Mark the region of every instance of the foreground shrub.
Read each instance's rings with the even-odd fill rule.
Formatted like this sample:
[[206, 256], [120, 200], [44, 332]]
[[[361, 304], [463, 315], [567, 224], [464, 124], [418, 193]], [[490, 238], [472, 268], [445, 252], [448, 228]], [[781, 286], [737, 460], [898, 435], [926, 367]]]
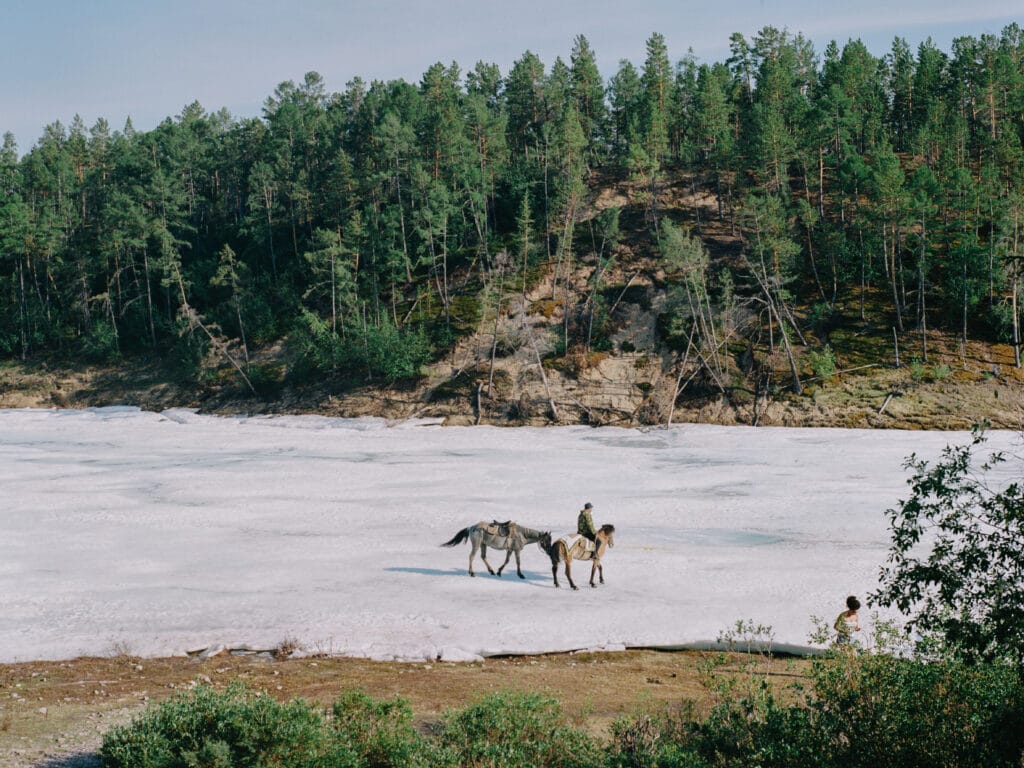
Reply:
[[863, 654], [846, 659], [816, 663], [814, 675], [815, 695], [811, 703], [813, 723], [834, 765], [867, 766], [1019, 766], [1024, 755], [1024, 682], [1018, 669], [1004, 664], [968, 665], [955, 661], [929, 663]]
[[346, 692], [335, 701], [333, 708], [335, 736], [358, 756], [359, 765], [369, 768], [385, 768], [389, 766], [404, 766], [410, 768], [421, 766], [425, 768], [437, 764], [437, 758], [432, 754], [431, 746], [414, 730], [412, 709], [408, 702], [398, 697], [388, 701], [377, 701], [361, 691]]
[[222, 692], [203, 686], [149, 709], [131, 724], [113, 729], [105, 738], [101, 750], [104, 765], [110, 768], [253, 768], [272, 765], [293, 768], [354, 768], [359, 765], [356, 755], [341, 741], [333, 738], [323, 715], [303, 701], [281, 704], [271, 698], [250, 691], [239, 683]]
[[539, 768], [586, 768], [602, 765], [604, 760], [603, 752], [595, 740], [583, 731], [569, 726], [557, 700], [535, 694], [505, 692], [491, 695], [464, 709], [448, 715], [437, 737], [451, 765], [479, 768], [497, 768], [507, 766], [535, 766]]
[[400, 697], [381, 702], [359, 691], [342, 694], [333, 705], [331, 719], [316, 707], [298, 700], [282, 704], [235, 683], [223, 692], [204, 686], [155, 706], [127, 726], [116, 728], [106, 735], [100, 752], [108, 768], [385, 768], [389, 766], [416, 768], [527, 766], [559, 768], [580, 768], [604, 764], [603, 751], [590, 736], [567, 725], [557, 701], [533, 694], [497, 693], [460, 711], [447, 714], [434, 739], [420, 735], [414, 727], [411, 706]]
[[769, 682], [770, 671], [756, 654], [737, 675], [734, 656], [708, 657], [704, 716], [692, 702], [673, 707], [655, 706], [613, 723], [609, 745], [570, 725], [556, 700], [537, 694], [499, 692], [445, 716], [428, 736], [416, 730], [410, 705], [399, 697], [381, 702], [359, 692], [346, 693], [336, 700], [330, 715], [303, 701], [279, 703], [236, 684], [221, 692], [205, 686], [150, 708], [131, 724], [110, 731], [100, 752], [108, 768], [448, 768], [495, 768], [507, 766], [546, 768], [708, 768], [726, 766], [773, 768], [1019, 768], [1024, 762], [1024, 682], [1020, 669], [1009, 665], [918, 661], [883, 655], [841, 652], [813, 663], [810, 687], [786, 701], [777, 698]]
[[813, 668], [813, 691], [803, 704], [782, 704], [770, 691], [766, 679], [752, 680], [752, 685], [732, 686], [703, 720], [692, 717], [692, 709], [676, 714], [665, 712], [653, 718], [647, 715], [615, 723], [612, 765], [702, 768], [713, 766], [772, 766], [796, 768], [929, 768], [1020, 767], [1024, 755], [1024, 682], [1018, 669], [1007, 665], [968, 666], [958, 662], [929, 663], [870, 654], [841, 655], [817, 661]]

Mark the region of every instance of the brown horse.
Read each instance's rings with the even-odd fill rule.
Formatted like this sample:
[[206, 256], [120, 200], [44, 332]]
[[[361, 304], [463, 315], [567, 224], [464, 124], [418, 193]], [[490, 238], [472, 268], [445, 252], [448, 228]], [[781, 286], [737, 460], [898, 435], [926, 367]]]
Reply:
[[578, 589], [571, 577], [571, 560], [592, 560], [592, 568], [590, 580], [590, 586], [596, 588], [594, 581], [595, 574], [599, 576], [600, 584], [604, 583], [601, 560], [607, 548], [614, 547], [613, 536], [615, 529], [612, 524], [605, 524], [596, 532], [596, 548], [591, 549], [586, 546], [590, 542], [582, 536], [569, 546], [564, 538], [553, 542], [541, 540], [540, 545], [546, 552], [552, 561], [552, 570], [555, 588], [559, 587], [557, 575], [559, 561], [565, 562], [565, 575], [572, 589]]

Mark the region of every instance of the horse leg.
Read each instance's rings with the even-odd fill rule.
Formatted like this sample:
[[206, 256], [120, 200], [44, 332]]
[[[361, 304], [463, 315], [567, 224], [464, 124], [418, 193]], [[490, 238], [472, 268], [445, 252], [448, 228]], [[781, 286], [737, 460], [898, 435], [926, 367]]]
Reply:
[[[512, 550], [506, 550], [506, 558], [504, 562], [497, 572], [497, 576], [501, 577], [502, 573], [504, 569], [508, 564], [511, 558]], [[517, 561], [518, 559], [518, 552], [517, 554]]]
[[578, 588], [573, 581], [571, 575], [571, 566], [572, 556], [565, 558], [565, 574], [568, 581], [570, 585], [573, 590], [578, 590]]
[[526, 579], [521, 569], [520, 554], [520, 549], [516, 548], [518, 549], [513, 550], [515, 555], [517, 571], [517, 575], [518, 575], [520, 579]]
[[595, 589], [597, 585], [594, 582], [594, 575], [600, 573], [600, 583], [604, 584], [603, 575], [603, 568], [600, 563], [600, 559], [594, 559], [592, 565], [592, 570], [590, 580], [590, 586]]
[[473, 561], [478, 549], [478, 544], [476, 541], [472, 541], [470, 554], [469, 555], [469, 567], [468, 572], [471, 577], [476, 577], [473, 569]]
[[486, 558], [487, 545], [485, 543], [481, 542], [480, 548], [481, 552], [481, 558], [488, 570], [491, 575], [495, 575], [495, 572], [489, 564]]

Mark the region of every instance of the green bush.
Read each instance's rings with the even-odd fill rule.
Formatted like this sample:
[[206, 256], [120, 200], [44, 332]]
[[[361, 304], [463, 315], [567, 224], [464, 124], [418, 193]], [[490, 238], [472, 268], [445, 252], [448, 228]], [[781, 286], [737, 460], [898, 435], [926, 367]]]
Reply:
[[312, 378], [314, 374], [329, 374], [352, 380], [383, 380], [389, 382], [418, 377], [423, 366], [431, 359], [432, 347], [429, 337], [423, 329], [398, 328], [385, 318], [380, 326], [346, 328], [343, 333], [335, 333], [327, 322], [312, 312], [303, 310], [300, 320], [290, 336], [290, 344], [295, 351], [296, 362], [291, 369], [293, 377], [299, 380]]
[[914, 357], [908, 365], [912, 379], [916, 382], [922, 381], [926, 372], [926, 367], [919, 358]]
[[364, 365], [372, 378], [381, 378], [389, 382], [417, 377], [423, 365], [429, 361], [431, 356], [431, 346], [426, 333], [419, 329], [398, 328], [386, 320], [379, 326], [371, 326], [366, 329], [362, 339], [356, 339], [349, 343], [350, 358]]
[[997, 663], [926, 662], [880, 654], [842, 651], [814, 660], [808, 690], [796, 689], [788, 702], [779, 700], [758, 654], [737, 674], [734, 657], [723, 654], [708, 656], [705, 672], [711, 709], [701, 718], [693, 704], [649, 708], [612, 724], [610, 743], [604, 744], [569, 724], [556, 700], [534, 693], [500, 692], [446, 715], [426, 736], [417, 731], [409, 704], [400, 698], [380, 702], [360, 692], [345, 693], [335, 701], [331, 716], [303, 701], [281, 703], [236, 684], [222, 692], [204, 686], [152, 707], [130, 724], [113, 729], [105, 738], [100, 753], [107, 768], [381, 768], [440, 768], [526, 766], [553, 768], [707, 768], [722, 766], [761, 766], [765, 768], [932, 768], [1020, 768], [1024, 755], [1024, 682], [1020, 668]]
[[850, 657], [828, 659], [814, 664], [814, 696], [809, 710], [821, 749], [827, 749], [832, 764], [847, 766], [944, 766], [957, 767], [1018, 766], [1024, 753], [1024, 690], [1020, 672], [1009, 666], [996, 664], [971, 666], [951, 661], [928, 663], [873, 654], [860, 654]]
[[85, 357], [93, 362], [106, 362], [119, 357], [119, 343], [117, 331], [113, 324], [106, 320], [100, 320], [94, 322], [82, 341], [82, 350]]
[[409, 704], [401, 698], [381, 702], [358, 691], [343, 694], [335, 701], [330, 719], [320, 709], [298, 700], [283, 704], [235, 683], [222, 693], [206, 685], [150, 708], [131, 724], [113, 729], [105, 738], [100, 752], [107, 768], [309, 768], [379, 768], [390, 766], [437, 768], [465, 766], [532, 766], [558, 768], [581, 768], [604, 764], [604, 752], [594, 739], [567, 725], [557, 701], [536, 694], [496, 693], [460, 711], [447, 714], [435, 738], [421, 736], [415, 729]]
[[356, 754], [341, 740], [333, 737], [324, 716], [310, 705], [300, 701], [281, 704], [269, 697], [250, 691], [239, 683], [221, 692], [205, 685], [151, 708], [130, 724], [114, 729], [106, 735], [100, 753], [107, 768], [258, 768], [272, 765], [284, 768], [355, 768], [360, 765]]
[[618, 766], [774, 766], [790, 768], [874, 768], [878, 766], [909, 768], [940, 766], [970, 768], [1019, 767], [1024, 754], [1024, 689], [1020, 672], [1012, 666], [996, 664], [969, 666], [956, 662], [926, 662], [865, 653], [840, 653], [815, 661], [812, 673], [812, 685], [804, 703], [782, 704], [769, 689], [767, 675], [751, 674], [744, 685], [733, 676], [710, 675], [717, 703], [703, 720], [692, 717], [692, 709], [679, 714], [666, 712], [652, 719], [648, 714], [617, 722], [613, 728], [612, 764]]
[[438, 737], [439, 743], [453, 765], [489, 767], [520, 766], [542, 766], [552, 768], [587, 768], [604, 764], [603, 752], [595, 740], [583, 731], [567, 725], [559, 704], [556, 700], [533, 693], [502, 692], [493, 694], [466, 708], [447, 716]]
[[197, 329], [191, 331], [183, 323], [180, 328], [180, 334], [176, 339], [170, 351], [169, 360], [172, 370], [183, 381], [197, 381], [201, 376], [203, 369], [203, 363], [209, 350], [209, 339]]
[[420, 766], [427, 768], [438, 763], [432, 756], [431, 746], [414, 729], [412, 720], [413, 714], [408, 702], [398, 697], [388, 701], [378, 701], [362, 692], [354, 691], [344, 694], [335, 701], [333, 708], [335, 735], [359, 757], [359, 765], [369, 768], [382, 768], [397, 765], [413, 768]]
[[827, 379], [834, 375], [837, 369], [837, 365], [834, 353], [830, 345], [825, 345], [821, 352], [812, 350], [808, 352], [808, 357], [815, 376], [821, 379]]

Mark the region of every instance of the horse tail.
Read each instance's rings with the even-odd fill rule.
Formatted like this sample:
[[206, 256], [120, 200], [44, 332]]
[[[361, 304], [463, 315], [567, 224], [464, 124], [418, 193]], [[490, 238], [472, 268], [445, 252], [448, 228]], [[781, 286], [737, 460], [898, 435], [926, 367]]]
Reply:
[[461, 530], [450, 540], [440, 546], [452, 547], [462, 543], [468, 539], [470, 534], [470, 526]]

